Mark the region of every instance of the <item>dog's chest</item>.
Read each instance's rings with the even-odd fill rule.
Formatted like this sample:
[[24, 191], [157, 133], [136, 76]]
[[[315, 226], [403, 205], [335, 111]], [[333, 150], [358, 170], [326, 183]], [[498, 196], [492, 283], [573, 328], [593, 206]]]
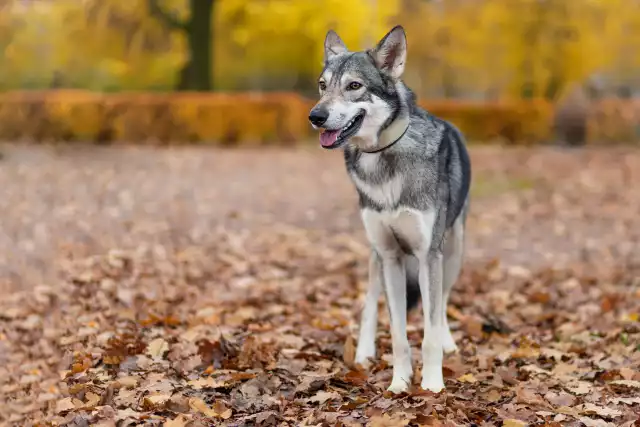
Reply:
[[408, 254], [417, 255], [426, 253], [430, 249], [435, 219], [435, 214], [434, 210], [424, 211], [408, 208], [400, 208], [396, 210], [378, 211], [364, 208], [361, 213], [368, 239], [376, 250], [380, 253], [396, 253], [400, 251]]
[[355, 170], [351, 171], [350, 176], [356, 187], [359, 191], [378, 206], [384, 209], [395, 209], [400, 201], [405, 184], [403, 175], [399, 173], [380, 179], [366, 179], [378, 173], [380, 165], [378, 156], [370, 154], [363, 154], [358, 164], [360, 174]]

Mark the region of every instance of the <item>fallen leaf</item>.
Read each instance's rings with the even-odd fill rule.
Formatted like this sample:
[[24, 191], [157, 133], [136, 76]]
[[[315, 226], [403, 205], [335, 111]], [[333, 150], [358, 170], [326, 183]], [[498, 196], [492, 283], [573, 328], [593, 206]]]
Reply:
[[202, 399], [196, 398], [189, 398], [189, 404], [190, 408], [195, 411], [203, 414], [209, 417], [215, 417], [218, 415], [216, 411], [210, 408]]
[[609, 383], [610, 384], [615, 386], [619, 386], [631, 388], [636, 389], [640, 389], [640, 381], [632, 380], [617, 380]]
[[73, 399], [69, 397], [58, 401], [56, 404], [56, 412], [59, 413], [75, 409], [75, 406], [72, 400]]
[[324, 404], [326, 401], [334, 399], [340, 399], [341, 397], [339, 393], [335, 392], [318, 391], [315, 395], [308, 399], [307, 400], [307, 401], [312, 403], [316, 403], [320, 405]]
[[171, 397], [170, 395], [162, 394], [157, 394], [153, 395], [145, 396], [144, 401], [144, 402], [147, 406], [151, 408], [160, 407], [164, 406], [170, 399]]
[[507, 419], [502, 423], [503, 427], [525, 427], [529, 424], [528, 423], [515, 419]]
[[465, 374], [457, 378], [457, 380], [464, 383], [468, 383], [472, 384], [477, 382], [477, 379], [470, 373], [466, 374]]
[[145, 354], [146, 354], [153, 359], [161, 359], [164, 353], [168, 351], [169, 349], [168, 343], [162, 338], [157, 338], [149, 343], [146, 350]]
[[582, 395], [590, 393], [592, 390], [593, 386], [591, 383], [583, 381], [578, 381], [571, 384], [569, 384], [565, 387], [572, 393], [578, 395]]
[[117, 379], [117, 381], [122, 387], [129, 388], [134, 388], [138, 384], [139, 378], [137, 377], [131, 376], [127, 376], [125, 377], [121, 377]]
[[344, 345], [343, 354], [343, 360], [346, 364], [350, 366], [354, 363], [356, 349], [353, 337], [349, 334], [348, 334], [345, 341]]
[[496, 402], [500, 401], [502, 398], [502, 394], [497, 389], [493, 388], [484, 394], [483, 398], [489, 402], [493, 403]]
[[168, 420], [164, 423], [164, 427], [186, 427], [188, 423], [192, 420], [185, 414], [181, 414], [176, 417], [176, 418], [169, 420]]
[[83, 407], [87, 409], [91, 409], [98, 405], [100, 403], [101, 397], [95, 393], [89, 392], [85, 394], [85, 398], [86, 402], [84, 403]]
[[581, 409], [581, 413], [589, 415], [594, 414], [602, 417], [609, 418], [614, 418], [618, 417], [622, 415], [621, 411], [615, 409], [602, 407], [595, 405], [591, 403], [585, 403]]
[[204, 378], [199, 378], [195, 380], [189, 381], [187, 384], [191, 386], [193, 389], [198, 390], [205, 388], [219, 388], [224, 387], [228, 384], [226, 381], [222, 380], [215, 379], [211, 377]]
[[213, 408], [210, 408], [202, 399], [196, 398], [189, 398], [189, 404], [190, 408], [195, 411], [203, 414], [208, 417], [227, 419], [232, 416], [232, 409], [225, 406], [222, 402], [218, 401], [214, 404]]
[[640, 406], [640, 397], [615, 397], [610, 399], [610, 402], [616, 405], [620, 404], [624, 404], [632, 406], [632, 405], [639, 404]]
[[578, 417], [579, 421], [585, 425], [587, 427], [611, 427], [615, 425], [603, 420], [599, 419], [593, 419], [586, 417]]

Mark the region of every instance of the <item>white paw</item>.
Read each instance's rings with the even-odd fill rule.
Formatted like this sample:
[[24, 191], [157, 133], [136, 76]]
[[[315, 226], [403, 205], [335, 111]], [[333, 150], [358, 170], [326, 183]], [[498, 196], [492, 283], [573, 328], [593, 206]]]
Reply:
[[445, 335], [443, 341], [443, 350], [445, 354], [450, 354], [454, 353], [458, 351], [458, 348], [453, 338], [450, 333], [446, 334]]
[[357, 352], [354, 360], [355, 364], [358, 364], [366, 368], [372, 365], [372, 359], [375, 359], [375, 352], [371, 353], [363, 352], [361, 353]]
[[437, 393], [441, 392], [445, 387], [443, 382], [441, 379], [439, 382], [435, 380], [423, 380], [421, 383], [421, 387], [423, 390], [427, 390], [432, 392]]
[[423, 372], [421, 384], [421, 388], [424, 390], [428, 390], [437, 393], [441, 391], [445, 388], [444, 383], [441, 366], [435, 366], [431, 367], [423, 367]]
[[410, 380], [408, 380], [408, 381], [403, 378], [393, 378], [391, 384], [387, 389], [389, 391], [395, 394], [398, 394], [403, 393], [408, 391], [410, 386]]
[[376, 348], [374, 343], [370, 340], [366, 340], [360, 339], [357, 346], [356, 351], [354, 362], [363, 366], [367, 366], [371, 365], [371, 359], [375, 359]]

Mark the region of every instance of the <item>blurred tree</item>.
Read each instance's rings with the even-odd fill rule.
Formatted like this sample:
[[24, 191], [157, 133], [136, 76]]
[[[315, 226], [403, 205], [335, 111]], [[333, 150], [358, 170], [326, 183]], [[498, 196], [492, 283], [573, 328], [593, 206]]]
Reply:
[[320, 2], [305, 0], [123, 0], [42, 1], [0, 0], [0, 88], [76, 87], [98, 90], [171, 90], [176, 88], [198, 90], [294, 90], [313, 93], [322, 58], [322, 42], [329, 27], [337, 30], [352, 50], [370, 46], [395, 24], [403, 24], [408, 32], [409, 56], [405, 77], [421, 97], [483, 99], [559, 98], [571, 84], [583, 82], [599, 74], [608, 88], [623, 87], [627, 93], [636, 93], [640, 87], [640, 0], [582, 0], [578, 2], [559, 0], [327, 0]]
[[177, 86], [177, 90], [185, 90], [208, 91], [212, 89], [212, 20], [216, 0], [189, 0], [189, 16], [187, 20], [181, 19], [174, 13], [165, 9], [159, 4], [159, 0], [147, 0], [150, 13], [158, 19], [171, 30], [177, 30], [185, 32], [188, 41], [189, 59], [180, 71], [179, 81]]

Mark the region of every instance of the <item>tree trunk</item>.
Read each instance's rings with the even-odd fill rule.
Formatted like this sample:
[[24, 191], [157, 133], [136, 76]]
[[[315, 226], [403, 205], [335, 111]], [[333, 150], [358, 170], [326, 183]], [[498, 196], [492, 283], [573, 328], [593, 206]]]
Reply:
[[164, 10], [160, 5], [158, 0], [147, 0], [148, 7], [151, 14], [161, 21], [168, 29], [183, 31], [187, 39], [188, 51], [189, 58], [179, 72], [177, 90], [210, 91], [212, 87], [212, 72], [213, 68], [212, 59], [212, 40], [213, 36], [212, 23], [216, 0], [189, 0], [190, 14], [190, 19], [185, 22], [179, 19], [175, 13]]
[[215, 0], [190, 0], [191, 19], [186, 24], [185, 29], [187, 38], [189, 53], [189, 59], [183, 70], [181, 70], [180, 81], [177, 88], [183, 90], [208, 91], [212, 90], [212, 22]]

